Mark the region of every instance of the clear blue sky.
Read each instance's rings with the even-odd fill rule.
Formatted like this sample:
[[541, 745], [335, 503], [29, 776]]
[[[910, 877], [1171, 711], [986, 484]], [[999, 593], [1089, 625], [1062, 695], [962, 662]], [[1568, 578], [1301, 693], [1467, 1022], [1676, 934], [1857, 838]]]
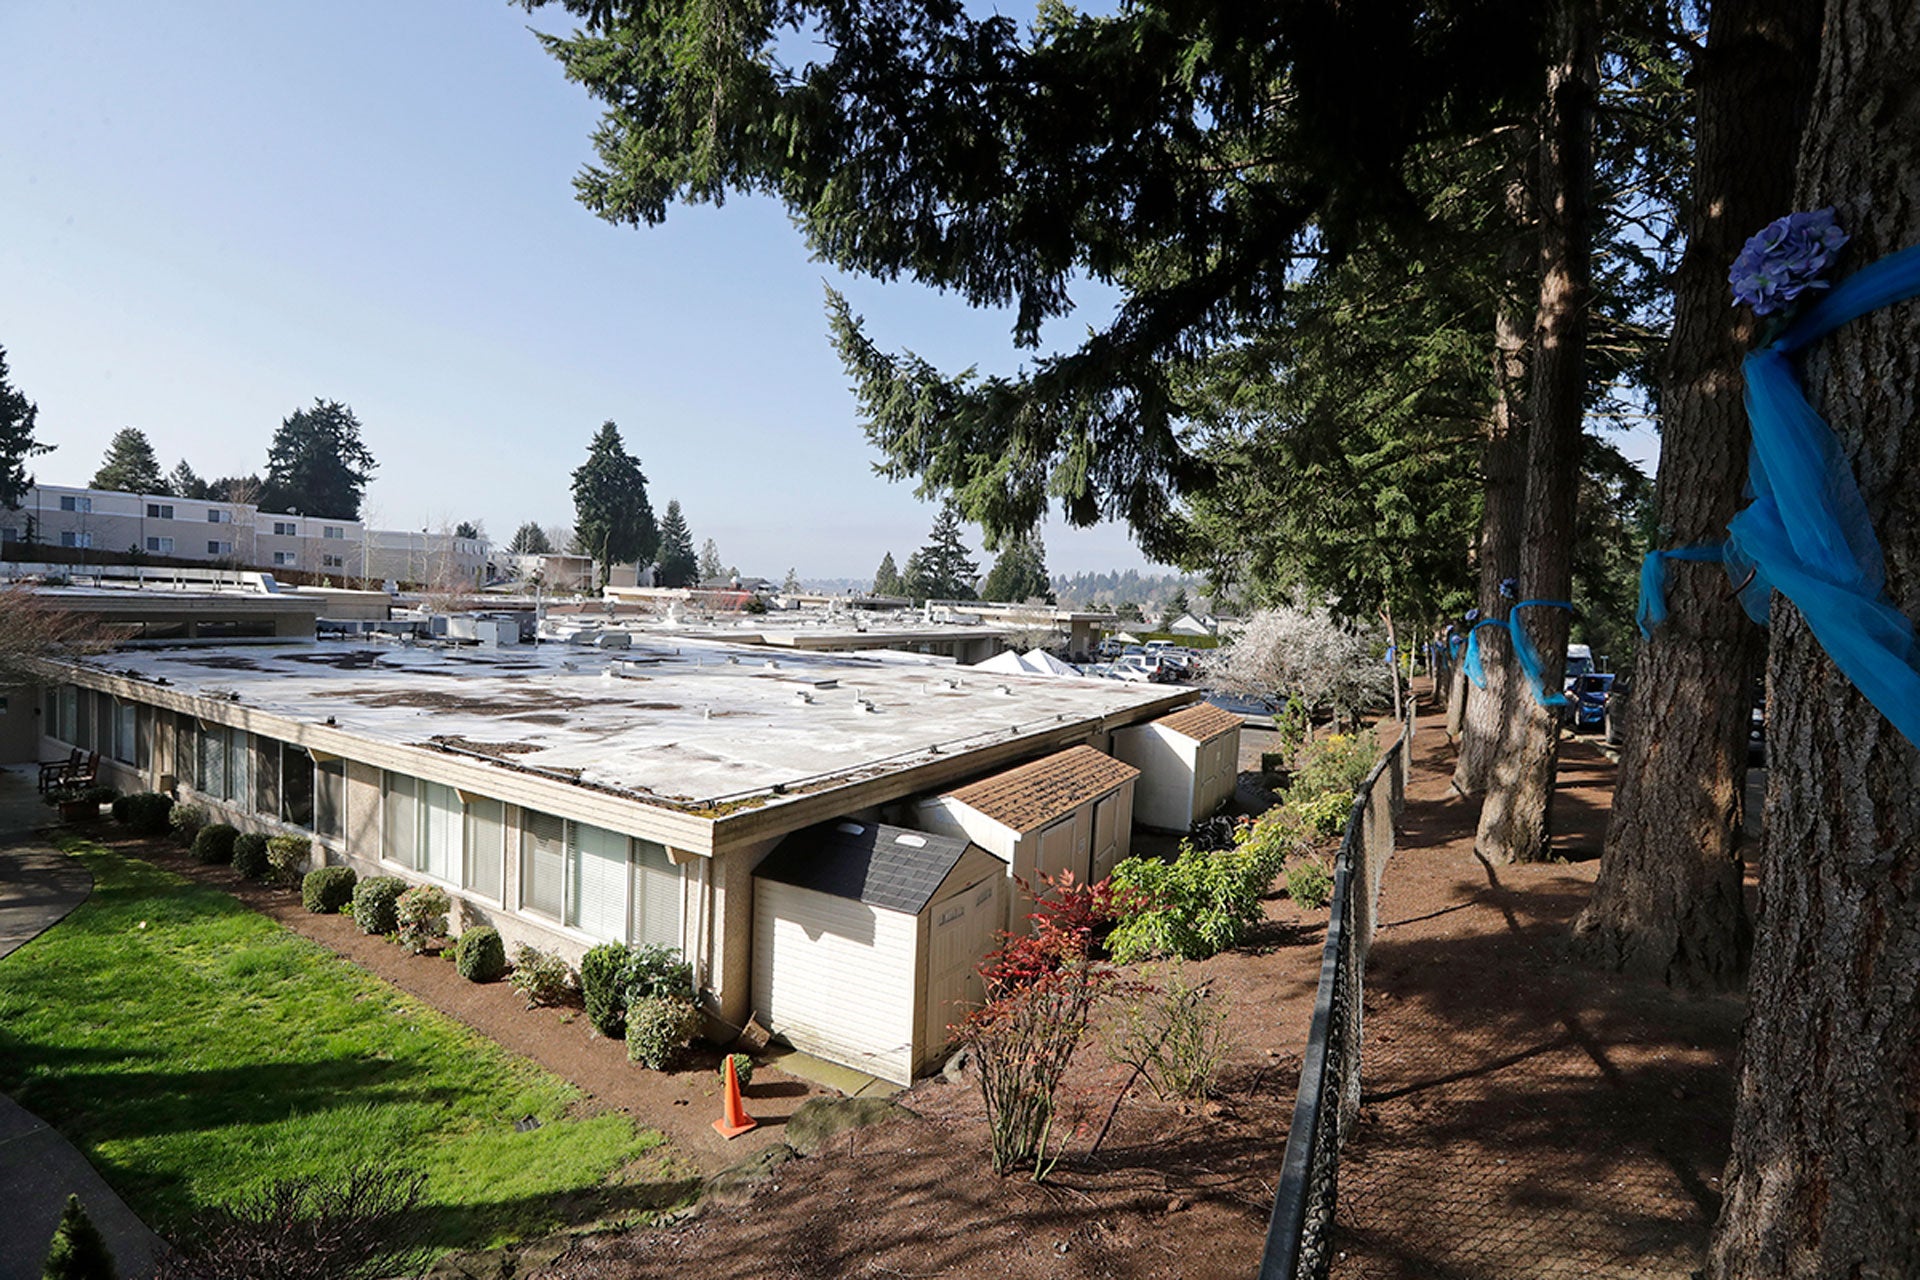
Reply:
[[[39, 437], [59, 447], [34, 465], [46, 482], [85, 484], [115, 429], [141, 427], [169, 468], [184, 455], [203, 476], [256, 472], [278, 421], [318, 395], [350, 403], [381, 466], [368, 494], [367, 517], [381, 527], [426, 528], [476, 518], [503, 541], [520, 522], [571, 523], [570, 476], [599, 422], [612, 417], [646, 470], [657, 510], [679, 497], [697, 540], [714, 537], [725, 560], [763, 576], [868, 577], [888, 550], [899, 560], [925, 540], [934, 509], [876, 476], [845, 376], [824, 337], [823, 281], [845, 290], [883, 345], [913, 348], [945, 368], [1013, 369], [1008, 319], [921, 288], [846, 278], [813, 261], [778, 206], [754, 199], [673, 211], [664, 228], [627, 230], [601, 223], [573, 200], [571, 179], [588, 156], [595, 106], [540, 50], [527, 25], [560, 26], [558, 11], [530, 15], [499, 0], [341, 0], [295, 5], [199, 0], [193, 3], [0, 4], [0, 323], [14, 384], [40, 405]], [[1122, 528], [1071, 531], [1047, 529], [1050, 566], [1059, 571], [1145, 566]], [[1088, 288], [1097, 323], [1112, 299]], [[1055, 331], [1071, 341], [1086, 318]]]

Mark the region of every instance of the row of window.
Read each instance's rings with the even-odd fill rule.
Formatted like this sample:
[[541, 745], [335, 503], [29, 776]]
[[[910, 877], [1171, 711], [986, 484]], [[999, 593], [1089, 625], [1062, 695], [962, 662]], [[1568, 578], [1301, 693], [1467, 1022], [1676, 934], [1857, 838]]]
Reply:
[[[682, 876], [661, 844], [523, 808], [519, 812], [519, 909], [600, 939], [680, 946]], [[346, 765], [340, 758], [315, 758], [303, 747], [174, 712], [174, 770], [180, 781], [211, 800], [326, 837], [340, 839], [346, 832]], [[508, 804], [403, 774], [382, 772], [380, 785], [382, 857], [388, 862], [505, 905], [504, 874], [511, 829]], [[47, 734], [143, 770], [149, 766], [155, 710], [99, 692], [68, 685], [46, 690]]]
[[[62, 495], [59, 499], [59, 509], [64, 512], [91, 513], [93, 509], [91, 497], [83, 495]], [[145, 504], [145, 514], [147, 519], [176, 520], [176, 504], [152, 502]], [[210, 507], [206, 511], [206, 522], [218, 524], [234, 523], [234, 512], [222, 508]], [[273, 521], [273, 534], [281, 536], [298, 536], [297, 523], [288, 521]], [[345, 538], [344, 526], [322, 526], [321, 536], [325, 539], [340, 540]]]

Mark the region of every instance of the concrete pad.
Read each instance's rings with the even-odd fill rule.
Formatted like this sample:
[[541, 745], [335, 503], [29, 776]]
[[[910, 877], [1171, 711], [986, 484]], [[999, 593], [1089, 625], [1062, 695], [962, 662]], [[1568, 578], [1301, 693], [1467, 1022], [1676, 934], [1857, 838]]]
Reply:
[[91, 875], [82, 862], [53, 850], [26, 846], [0, 848], [0, 960], [66, 916], [88, 896], [92, 887]]
[[768, 1064], [786, 1073], [838, 1091], [849, 1097], [885, 1097], [899, 1091], [899, 1087], [866, 1073], [776, 1043], [770, 1045], [763, 1055]]

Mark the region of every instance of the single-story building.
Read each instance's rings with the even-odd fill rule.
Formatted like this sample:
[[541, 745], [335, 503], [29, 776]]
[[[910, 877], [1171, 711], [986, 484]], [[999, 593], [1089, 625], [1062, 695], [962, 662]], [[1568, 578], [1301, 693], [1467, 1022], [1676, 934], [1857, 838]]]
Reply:
[[964, 839], [859, 821], [842, 821], [815, 827], [788, 837], [755, 871], [753, 1006], [762, 1025], [795, 1047], [905, 1085], [920, 1067], [937, 1059], [952, 1037], [950, 1031], [983, 996], [977, 964], [994, 949], [1007, 916], [1008, 880], [1001, 862]]
[[[1068, 871], [1081, 883], [1104, 879], [1130, 849], [1133, 790], [1140, 771], [1088, 745], [1080, 745], [919, 803], [915, 810], [918, 823], [927, 829], [969, 839], [1002, 861], [1009, 877], [1039, 893], [1041, 875], [1056, 877]], [[1016, 891], [1009, 906], [1008, 930], [1027, 927], [1028, 894]]]
[[[411, 637], [294, 638], [286, 632], [313, 627], [312, 603], [268, 595], [247, 598], [250, 642], [189, 638], [205, 625], [97, 655], [45, 665], [46, 686], [20, 701], [38, 724], [21, 759], [64, 757], [73, 747], [101, 752], [101, 780], [125, 790], [162, 789], [244, 829], [309, 835], [319, 861], [444, 886], [456, 902], [456, 928], [482, 922], [574, 961], [597, 941], [657, 942], [678, 946], [691, 963], [716, 1036], [754, 1016], [755, 868], [793, 833], [947, 794], [967, 813], [967, 783], [1065, 752], [1075, 803], [1059, 810], [1040, 792], [1018, 814], [980, 793], [982, 823], [1010, 819], [983, 849], [1025, 876], [1037, 869], [1100, 873], [1126, 851], [1133, 770], [1100, 754], [1118, 728], [1164, 715], [1193, 694], [1154, 686], [1010, 676], [975, 678], [934, 657], [777, 651], [686, 637], [637, 637], [630, 648], [606, 651], [565, 645], [475, 646]], [[114, 594], [53, 590], [44, 595], [111, 620]], [[236, 615], [232, 601], [169, 602], [197, 616]], [[908, 1047], [924, 1061], [929, 1022]]]
[[1237, 779], [1241, 716], [1204, 701], [1146, 723], [1115, 730], [1113, 756], [1141, 770], [1134, 792], [1132, 819], [1136, 824], [1160, 831], [1185, 832], [1233, 795]]

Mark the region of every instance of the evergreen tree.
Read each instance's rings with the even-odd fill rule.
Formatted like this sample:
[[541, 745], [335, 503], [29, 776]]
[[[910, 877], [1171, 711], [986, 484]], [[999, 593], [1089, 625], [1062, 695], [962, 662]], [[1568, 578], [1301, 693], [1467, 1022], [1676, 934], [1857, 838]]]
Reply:
[[689, 528], [678, 500], [673, 498], [668, 504], [660, 528], [659, 568], [661, 586], [679, 588], [696, 585], [700, 571]]
[[458, 523], [453, 532], [453, 537], [458, 538], [476, 540], [484, 537], [482, 527], [477, 523], [463, 520]]
[[0, 510], [16, 509], [33, 480], [25, 470], [25, 461], [33, 456], [50, 452], [53, 447], [36, 441], [33, 434], [38, 408], [8, 381], [5, 350], [0, 347]]
[[801, 591], [802, 587], [795, 568], [790, 567], [782, 583], [782, 593], [786, 595], [792, 595]]
[[573, 472], [572, 487], [576, 511], [575, 541], [600, 563], [600, 586], [605, 587], [613, 562], [650, 562], [659, 544], [659, 532], [646, 491], [646, 478], [637, 459], [626, 452], [616, 424], [608, 419], [591, 441], [587, 461]]
[[871, 592], [877, 596], [898, 596], [905, 593], [904, 581], [890, 552], [885, 553], [875, 576]]
[[698, 564], [700, 582], [711, 582], [722, 579], [726, 574], [726, 569], [717, 549], [717, 545], [714, 539], [708, 538], [703, 541]]
[[127, 427], [116, 432], [110, 442], [102, 464], [89, 482], [90, 488], [146, 495], [168, 494], [169, 490], [161, 474], [157, 457], [145, 434], [137, 428]]
[[167, 490], [177, 497], [200, 500], [205, 500], [210, 496], [208, 484], [193, 470], [184, 457], [166, 477]]
[[70, 1195], [51, 1240], [43, 1271], [43, 1280], [118, 1280], [118, 1272], [112, 1255], [103, 1237], [86, 1213], [77, 1195]]
[[901, 594], [918, 603], [934, 597], [936, 584], [929, 577], [923, 552], [915, 551], [909, 555], [900, 575]]
[[1162, 620], [1162, 629], [1168, 629], [1184, 615], [1190, 611], [1191, 607], [1186, 589], [1182, 586], [1177, 588], [1163, 611]]
[[317, 398], [311, 408], [299, 410], [282, 421], [270, 444], [266, 480], [258, 502], [264, 510], [347, 520], [358, 519], [365, 488], [378, 464], [361, 440], [361, 425], [347, 404]]
[[1054, 598], [1046, 568], [1043, 542], [1037, 533], [1029, 537], [1012, 539], [998, 557], [980, 588], [981, 599], [989, 601], [1019, 603], [1036, 597], [1051, 602]]
[[508, 547], [509, 553], [517, 555], [541, 555], [553, 553], [553, 546], [546, 533], [536, 522], [529, 521], [522, 524], [516, 531]]
[[916, 598], [966, 600], [975, 599], [975, 583], [979, 575], [979, 566], [972, 558], [964, 542], [958, 514], [952, 503], [943, 506], [931, 530], [928, 544], [916, 552], [905, 575]]

